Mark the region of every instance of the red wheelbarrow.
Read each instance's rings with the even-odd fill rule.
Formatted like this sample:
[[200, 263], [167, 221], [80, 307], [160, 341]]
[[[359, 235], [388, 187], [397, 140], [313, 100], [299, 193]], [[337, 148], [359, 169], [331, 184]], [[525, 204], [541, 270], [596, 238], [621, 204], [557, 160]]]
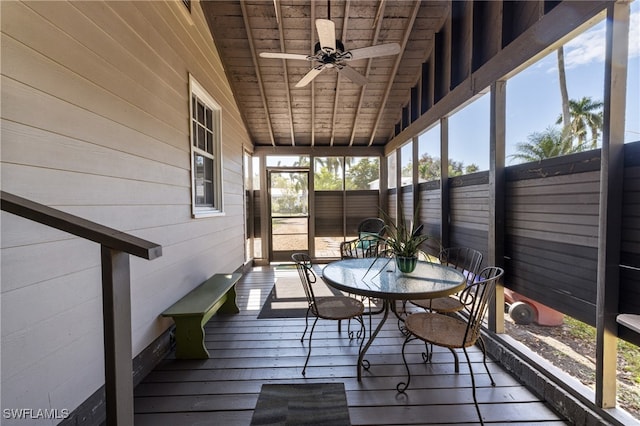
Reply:
[[564, 315], [561, 313], [549, 307], [509, 289], [505, 288], [504, 293], [505, 301], [508, 306], [508, 314], [516, 324], [527, 325], [533, 322], [543, 326], [557, 326], [562, 325]]

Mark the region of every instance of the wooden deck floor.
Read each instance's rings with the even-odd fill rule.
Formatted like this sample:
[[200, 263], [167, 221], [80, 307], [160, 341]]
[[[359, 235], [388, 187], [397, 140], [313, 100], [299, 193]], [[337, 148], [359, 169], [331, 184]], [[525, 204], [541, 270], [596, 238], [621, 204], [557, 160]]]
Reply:
[[[256, 319], [262, 304], [273, 286], [275, 273], [272, 268], [258, 268], [244, 276], [238, 286], [238, 302], [242, 313], [230, 316], [214, 316], [206, 328], [206, 343], [212, 359], [201, 361], [183, 361], [167, 358], [135, 389], [135, 425], [249, 425], [263, 383], [344, 382], [352, 425], [466, 425], [479, 424], [472, 398], [469, 371], [462, 355], [459, 375], [454, 373], [453, 357], [449, 351], [436, 348], [432, 364], [422, 364], [420, 355], [423, 345], [415, 341], [408, 349], [412, 380], [406, 396], [396, 393], [397, 382], [406, 376], [401, 354], [402, 337], [394, 320], [388, 320], [366, 356], [372, 365], [369, 371], [364, 371], [361, 383], [356, 378], [357, 343], [348, 340], [344, 328], [341, 336], [334, 322], [320, 320], [314, 334], [313, 349], [305, 378], [300, 374], [307, 351], [307, 342], [301, 345], [300, 338], [304, 325], [304, 318], [282, 319]], [[472, 358], [484, 423], [519, 425], [542, 424], [546, 426], [567, 424], [555, 412], [495, 363], [488, 364], [498, 386], [492, 388], [482, 364], [482, 355], [478, 348], [472, 348]], [[373, 327], [377, 325], [378, 318], [373, 317]]]

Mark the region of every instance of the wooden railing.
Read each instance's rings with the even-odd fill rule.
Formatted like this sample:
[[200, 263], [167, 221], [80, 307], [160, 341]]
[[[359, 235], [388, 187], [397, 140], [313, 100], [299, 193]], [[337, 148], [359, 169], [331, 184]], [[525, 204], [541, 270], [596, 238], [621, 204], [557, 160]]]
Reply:
[[119, 231], [52, 208], [0, 190], [2, 210], [100, 244], [101, 249], [104, 342], [106, 415], [108, 425], [133, 425], [133, 391], [132, 368], [131, 323], [130, 276], [129, 254], [149, 260], [162, 256], [162, 246]]

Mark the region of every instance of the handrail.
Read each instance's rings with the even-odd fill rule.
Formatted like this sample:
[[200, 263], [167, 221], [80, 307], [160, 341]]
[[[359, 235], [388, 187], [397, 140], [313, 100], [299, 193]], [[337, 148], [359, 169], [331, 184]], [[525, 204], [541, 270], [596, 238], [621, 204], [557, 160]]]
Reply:
[[14, 214], [92, 241], [110, 248], [125, 252], [145, 259], [152, 260], [162, 255], [162, 247], [159, 245], [79, 217], [18, 196], [4, 191], [0, 191], [2, 204], [0, 209]]
[[1, 210], [69, 233], [97, 243], [101, 245], [102, 289], [104, 341], [106, 419], [107, 425], [133, 425], [133, 390], [132, 367], [131, 322], [130, 277], [129, 254], [149, 260], [162, 256], [162, 246], [134, 236], [18, 196], [0, 190]]

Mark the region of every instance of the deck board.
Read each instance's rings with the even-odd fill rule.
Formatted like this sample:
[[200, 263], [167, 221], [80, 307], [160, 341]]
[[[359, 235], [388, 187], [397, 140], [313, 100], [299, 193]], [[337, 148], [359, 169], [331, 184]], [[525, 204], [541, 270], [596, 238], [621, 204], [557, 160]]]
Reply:
[[[237, 286], [240, 314], [226, 316], [215, 315], [206, 326], [206, 345], [211, 355], [209, 360], [177, 360], [171, 355], [157, 366], [135, 389], [135, 425], [189, 425], [204, 424], [249, 425], [262, 383], [342, 382], [345, 386], [352, 425], [460, 425], [479, 424], [471, 393], [471, 377], [462, 353], [459, 374], [454, 374], [453, 357], [447, 349], [435, 348], [432, 364], [422, 364], [420, 354], [424, 346], [416, 341], [407, 346], [407, 354], [412, 374], [411, 385], [406, 395], [399, 395], [395, 389], [398, 381], [405, 379], [406, 373], [401, 354], [403, 336], [399, 333], [395, 319], [389, 319], [366, 355], [372, 366], [369, 371], [364, 371], [361, 383], [355, 378], [358, 344], [347, 339], [344, 324], [342, 334], [338, 334], [336, 322], [320, 321], [314, 333], [313, 348], [306, 376], [301, 375], [308, 345], [299, 340], [305, 324], [304, 318], [276, 319], [256, 319], [262, 304], [272, 288], [276, 274], [288, 273], [266, 268], [258, 268], [244, 276]], [[485, 421], [494, 425], [522, 425], [534, 423], [549, 426], [568, 424], [539, 398], [521, 384], [498, 364], [489, 359], [489, 368], [497, 385], [493, 388], [482, 364], [482, 353], [475, 347], [469, 349], [478, 388], [477, 395]], [[255, 296], [259, 289], [261, 303], [255, 304]], [[373, 316], [373, 327], [380, 318]], [[252, 306], [248, 306], [252, 289]]]

